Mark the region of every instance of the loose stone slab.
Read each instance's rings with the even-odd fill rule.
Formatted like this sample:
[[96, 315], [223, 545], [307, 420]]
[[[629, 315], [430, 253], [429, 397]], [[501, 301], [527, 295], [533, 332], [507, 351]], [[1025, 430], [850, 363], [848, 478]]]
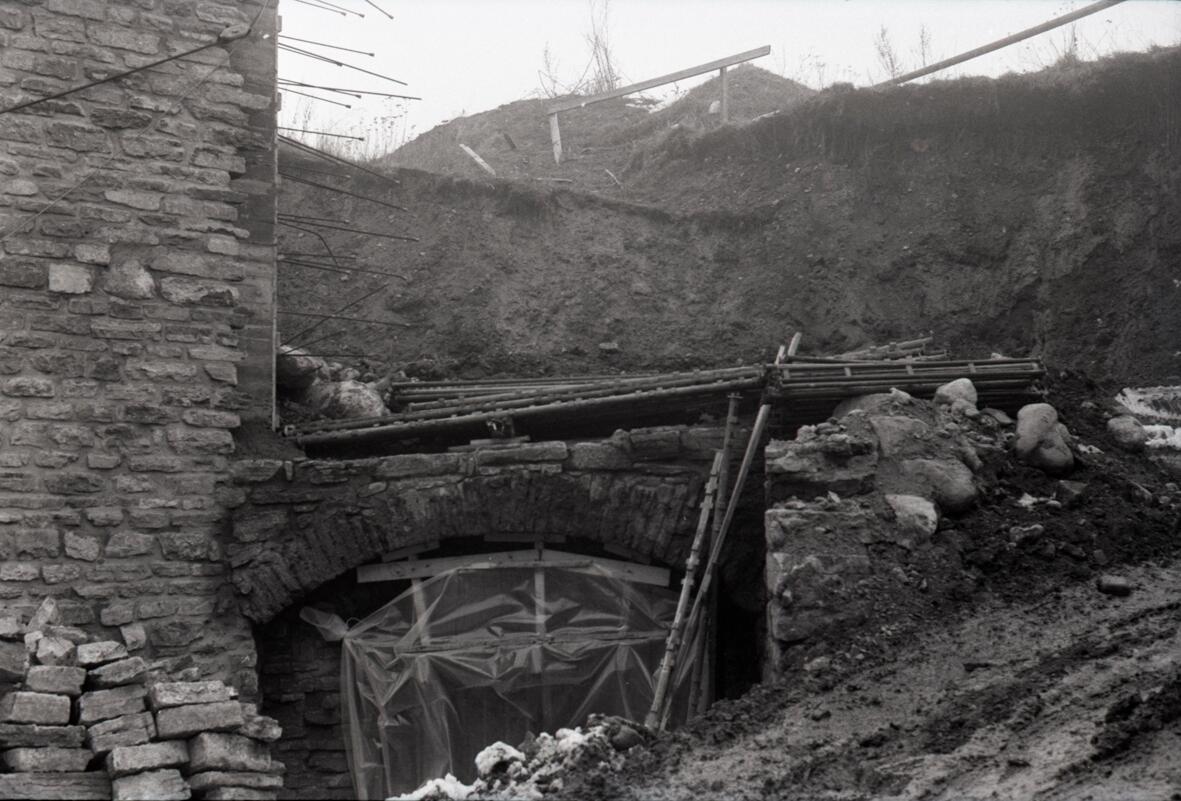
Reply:
[[86, 735], [87, 743], [94, 754], [101, 754], [120, 746], [132, 746], [147, 743], [156, 737], [157, 732], [154, 719], [150, 711], [126, 715], [97, 723], [88, 729]]
[[233, 701], [216, 703], [198, 704], [163, 709], [157, 712], [157, 728], [161, 738], [175, 738], [186, 737], [204, 732], [233, 730], [243, 725], [244, 719], [241, 705]]
[[44, 665], [38, 665], [30, 668], [29, 672], [25, 680], [25, 688], [31, 691], [77, 696], [81, 694], [83, 684], [87, 671], [83, 668], [74, 666]]
[[141, 679], [147, 673], [147, 662], [141, 657], [136, 656], [108, 663], [100, 667], [91, 669], [88, 677], [91, 685], [97, 688], [109, 688], [129, 684]]
[[68, 724], [70, 719], [70, 700], [68, 696], [24, 691], [6, 693], [0, 700], [0, 722], [53, 724]]
[[194, 774], [189, 777], [189, 782], [192, 789], [198, 793], [215, 788], [227, 787], [246, 788], [262, 790], [283, 788], [283, 778], [278, 775], [265, 773], [234, 771], [208, 771]]
[[271, 717], [258, 714], [256, 704], [250, 703], [241, 703], [245, 723], [236, 731], [243, 735], [264, 742], [274, 742], [281, 738], [282, 732], [281, 727], [277, 720]]
[[122, 687], [84, 693], [79, 699], [80, 722], [86, 725], [121, 716], [145, 711], [146, 688], [141, 685], [127, 685]]
[[43, 665], [74, 665], [76, 661], [76, 644], [67, 638], [55, 636], [39, 636], [36, 646], [36, 660]]
[[82, 744], [86, 732], [83, 726], [47, 726], [35, 724], [22, 724], [0, 723], [0, 747], [6, 748], [23, 747], [47, 747], [76, 748]]
[[191, 796], [190, 789], [178, 770], [172, 769], [164, 769], [114, 779], [112, 783], [112, 796], [115, 801], [141, 801], [146, 798], [154, 801], [187, 801]]
[[112, 794], [111, 781], [103, 771], [81, 773], [0, 774], [0, 798], [11, 799], [40, 799], [44, 801], [110, 801]]
[[23, 747], [8, 750], [0, 753], [0, 761], [10, 772], [29, 773], [72, 773], [84, 771], [94, 755], [90, 750], [81, 748], [39, 747]]
[[92, 667], [122, 659], [126, 659], [128, 655], [126, 648], [120, 643], [113, 641], [103, 641], [94, 643], [88, 643], [77, 646], [77, 656], [78, 664], [87, 667]]
[[189, 763], [189, 754], [187, 744], [179, 740], [173, 740], [140, 745], [114, 748], [106, 757], [107, 772], [116, 777], [163, 768], [179, 767]]
[[192, 772], [211, 771], [248, 771], [267, 772], [271, 767], [271, 759], [267, 747], [240, 735], [220, 733], [202, 733], [190, 740], [189, 745]]
[[211, 680], [194, 682], [162, 682], [154, 684], [149, 691], [149, 698], [152, 709], [157, 710], [172, 707], [230, 701], [235, 697], [235, 691], [220, 681]]

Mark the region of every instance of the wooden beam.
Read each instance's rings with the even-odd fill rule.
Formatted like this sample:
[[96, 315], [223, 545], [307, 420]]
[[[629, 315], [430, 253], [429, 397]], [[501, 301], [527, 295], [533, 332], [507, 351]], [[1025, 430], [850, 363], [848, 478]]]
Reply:
[[541, 551], [540, 558], [537, 549], [458, 556], [359, 566], [357, 570], [357, 583], [370, 583], [411, 579], [436, 575], [453, 569], [492, 569], [504, 567], [553, 567], [583, 569], [595, 566], [603, 568], [616, 577], [628, 581], [659, 586], [668, 586], [671, 572], [665, 568], [634, 564], [624, 561], [547, 549]]
[[556, 164], [560, 164], [562, 155], [562, 147], [559, 122], [557, 113], [551, 113], [549, 116], [550, 129], [554, 160]]
[[729, 102], [728, 79], [728, 72], [726, 67], [721, 67], [719, 72], [721, 95], [720, 112], [722, 124], [727, 124], [729, 120]]
[[489, 174], [494, 177], [496, 176], [494, 169], [481, 157], [471, 148], [465, 144], [460, 143], [459, 146], [464, 152], [476, 162], [476, 164]]
[[572, 99], [558, 102], [548, 106], [547, 113], [551, 115], [634, 93], [741, 63], [768, 55], [770, 51], [770, 45], [761, 47], [661, 76], [581, 99]]

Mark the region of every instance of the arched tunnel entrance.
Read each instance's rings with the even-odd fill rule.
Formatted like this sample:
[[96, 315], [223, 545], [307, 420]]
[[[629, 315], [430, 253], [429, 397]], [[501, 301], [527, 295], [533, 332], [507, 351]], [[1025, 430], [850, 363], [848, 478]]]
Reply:
[[[385, 796], [395, 785], [354, 789], [346, 750], [351, 702], [356, 716], [357, 675], [342, 680], [342, 642], [329, 642], [299, 615], [313, 607], [403, 646], [402, 661], [386, 660], [381, 694], [413, 693], [397, 676], [416, 673], [431, 690], [420, 714], [383, 710], [388, 724], [402, 714], [406, 729], [377, 736], [380, 770], [410, 777], [395, 789], [406, 791], [420, 777], [469, 772], [475, 752], [498, 739], [517, 745], [526, 734], [582, 724], [590, 711], [643, 718], [664, 644], [716, 437], [712, 429], [666, 431], [658, 454], [617, 443], [538, 443], [488, 454], [417, 454], [341, 462], [309, 461], [271, 472], [260, 467], [244, 482], [249, 500], [235, 514], [235, 581], [255, 622], [262, 710], [280, 720], [284, 733], [275, 753], [287, 765], [284, 798]], [[741, 569], [724, 568], [717, 583], [721, 591], [688, 674], [678, 683], [678, 717], [701, 710], [714, 697], [737, 695], [760, 678], [763, 602], [761, 595], [762, 532], [760, 483], [751, 481], [754, 504], [740, 514], [731, 538]], [[489, 561], [490, 555], [528, 552], [540, 545], [548, 563], [469, 571], [466, 589], [452, 588], [467, 606], [448, 600], [435, 568]], [[450, 738], [456, 762], [444, 764], [421, 742], [440, 739], [440, 727], [463, 735]], [[493, 681], [471, 667], [473, 661], [508, 665]], [[419, 622], [446, 607], [442, 634]], [[579, 704], [597, 688], [600, 701]], [[580, 667], [572, 652], [586, 655]]]

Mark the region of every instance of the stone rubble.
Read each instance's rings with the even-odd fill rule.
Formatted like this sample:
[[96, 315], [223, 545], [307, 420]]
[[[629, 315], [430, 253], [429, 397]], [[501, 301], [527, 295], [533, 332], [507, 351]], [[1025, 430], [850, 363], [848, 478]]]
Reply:
[[[109, 641], [94, 642], [82, 631], [60, 626], [55, 601], [48, 597], [26, 625], [13, 618], [0, 619], [0, 665], [10, 689], [0, 694], [0, 799], [174, 799], [275, 798], [283, 783], [284, 764], [271, 759], [269, 747], [282, 733], [276, 720], [258, 714], [255, 705], [238, 702], [236, 690], [219, 681], [166, 681], [139, 656], [129, 656], [125, 644]], [[67, 643], [71, 648], [45, 649], [45, 642]]]

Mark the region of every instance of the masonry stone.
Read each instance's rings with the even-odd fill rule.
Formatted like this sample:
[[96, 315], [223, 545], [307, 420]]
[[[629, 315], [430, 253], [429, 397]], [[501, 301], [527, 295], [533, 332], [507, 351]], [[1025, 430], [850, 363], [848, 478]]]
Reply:
[[80, 667], [72, 666], [60, 666], [38, 665], [30, 668], [25, 683], [26, 688], [31, 691], [76, 696], [81, 694], [83, 684], [86, 678], [86, 670]]
[[188, 746], [183, 740], [168, 740], [148, 744], [129, 746], [120, 746], [112, 749], [106, 758], [106, 765], [109, 773], [114, 777], [123, 776], [163, 768], [179, 767], [187, 764], [189, 760]]
[[272, 767], [270, 754], [265, 746], [253, 740], [239, 735], [222, 733], [202, 733], [193, 738], [189, 744], [192, 772], [213, 771], [247, 771], [268, 772]]
[[112, 798], [116, 801], [142, 801], [142, 799], [153, 799], [153, 801], [187, 801], [191, 796], [191, 792], [181, 773], [174, 769], [161, 769], [117, 778], [112, 781]]
[[234, 730], [244, 724], [244, 718], [240, 704], [234, 701], [170, 707], [157, 712], [157, 726], [161, 738], [178, 738], [191, 736], [202, 732]]
[[70, 720], [70, 700], [68, 696], [28, 691], [12, 691], [0, 696], [0, 722], [15, 723], [29, 723], [55, 725], [67, 724]]
[[0, 762], [12, 772], [25, 773], [64, 773], [84, 771], [93, 757], [92, 753], [89, 749], [53, 747], [22, 747], [0, 752]]

